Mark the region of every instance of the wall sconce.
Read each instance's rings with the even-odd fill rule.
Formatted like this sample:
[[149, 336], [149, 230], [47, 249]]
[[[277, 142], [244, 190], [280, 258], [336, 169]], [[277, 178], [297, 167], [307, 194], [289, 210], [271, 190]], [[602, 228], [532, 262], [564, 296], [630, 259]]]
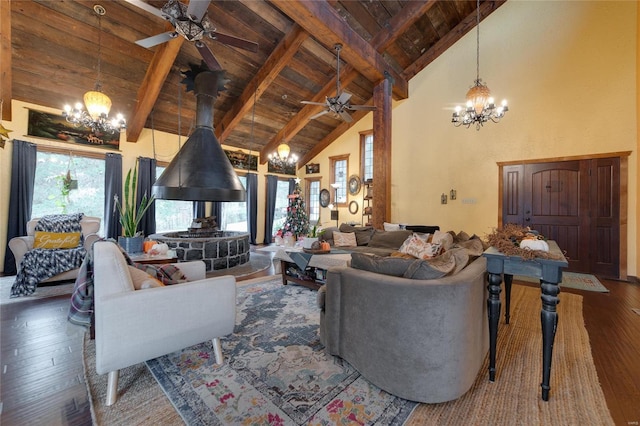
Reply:
[[457, 196], [457, 191], [455, 189], [451, 189], [449, 198], [452, 200], [455, 200]]
[[447, 204], [447, 195], [444, 193], [442, 193], [441, 198], [441, 204]]

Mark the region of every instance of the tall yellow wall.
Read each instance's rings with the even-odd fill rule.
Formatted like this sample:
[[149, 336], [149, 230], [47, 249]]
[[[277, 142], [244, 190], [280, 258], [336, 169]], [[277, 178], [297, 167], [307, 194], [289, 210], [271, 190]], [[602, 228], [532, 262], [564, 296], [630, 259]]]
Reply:
[[[445, 230], [458, 230], [485, 235], [498, 225], [498, 162], [630, 151], [628, 181], [628, 275], [637, 276], [638, 254], [638, 146], [637, 69], [637, 4], [633, 2], [601, 1], [524, 1], [510, 0], [482, 22], [480, 28], [480, 76], [498, 100], [507, 97], [511, 109], [500, 124], [489, 123], [479, 131], [454, 127], [450, 122], [454, 106], [463, 103], [466, 92], [476, 77], [476, 34], [473, 30], [410, 81], [410, 97], [394, 106], [392, 134], [391, 222], [438, 225]], [[344, 135], [317, 158], [321, 160], [342, 147], [353, 147], [358, 134], [356, 130]], [[457, 200], [440, 205], [441, 193], [448, 194], [451, 189], [457, 190]], [[359, 130], [371, 129], [370, 123], [356, 125]]]

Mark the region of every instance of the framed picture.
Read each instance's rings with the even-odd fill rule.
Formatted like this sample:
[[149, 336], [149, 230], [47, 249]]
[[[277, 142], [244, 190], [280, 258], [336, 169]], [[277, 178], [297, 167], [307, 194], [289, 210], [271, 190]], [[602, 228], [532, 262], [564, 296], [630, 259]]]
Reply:
[[310, 164], [306, 164], [306, 173], [309, 174], [319, 173], [320, 171], [320, 167], [319, 163], [308, 163]]
[[286, 164], [281, 166], [279, 165], [274, 165], [270, 160], [268, 163], [268, 172], [273, 173], [285, 174], [290, 175], [296, 175], [296, 164]]
[[251, 154], [240, 151], [241, 150], [236, 151], [224, 150], [226, 155], [235, 169], [247, 170], [258, 171], [258, 154]]
[[28, 127], [27, 134], [30, 136], [52, 139], [73, 144], [87, 145], [100, 148], [119, 150], [120, 132], [108, 133], [93, 132], [90, 128], [84, 127], [76, 127], [67, 121], [62, 114], [55, 114], [29, 109], [28, 110]]

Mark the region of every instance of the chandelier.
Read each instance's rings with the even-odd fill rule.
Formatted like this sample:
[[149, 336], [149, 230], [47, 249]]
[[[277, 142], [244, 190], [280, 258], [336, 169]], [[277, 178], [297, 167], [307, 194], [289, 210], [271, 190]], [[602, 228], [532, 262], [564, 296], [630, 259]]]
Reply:
[[477, 0], [477, 57], [476, 78], [474, 84], [469, 90], [466, 95], [467, 102], [464, 109], [460, 106], [456, 107], [452, 117], [452, 123], [457, 127], [463, 125], [468, 128], [474, 123], [478, 131], [483, 124], [490, 120], [493, 122], [498, 123], [508, 110], [507, 101], [503, 100], [500, 106], [496, 106], [493, 96], [491, 97], [490, 90], [486, 84], [483, 84], [479, 76], [479, 66], [480, 46], [479, 42], [480, 10], [480, 0]]
[[84, 103], [77, 102], [73, 108], [69, 105], [65, 105], [63, 115], [67, 121], [80, 128], [80, 126], [90, 128], [94, 132], [102, 132], [113, 133], [117, 130], [121, 132], [126, 129], [126, 121], [122, 114], [117, 114], [115, 118], [109, 119], [108, 115], [111, 108], [112, 103], [110, 98], [102, 92], [100, 80], [101, 74], [101, 16], [105, 15], [106, 11], [102, 5], [94, 5], [94, 11], [98, 17], [98, 25], [99, 29], [98, 40], [98, 53], [97, 80], [95, 84], [94, 90], [86, 92], [83, 97]]
[[281, 143], [277, 148], [276, 152], [274, 152], [268, 155], [268, 159], [274, 166], [279, 167], [283, 167], [289, 165], [294, 165], [298, 160], [297, 155], [290, 153], [290, 149], [289, 145], [285, 143]]

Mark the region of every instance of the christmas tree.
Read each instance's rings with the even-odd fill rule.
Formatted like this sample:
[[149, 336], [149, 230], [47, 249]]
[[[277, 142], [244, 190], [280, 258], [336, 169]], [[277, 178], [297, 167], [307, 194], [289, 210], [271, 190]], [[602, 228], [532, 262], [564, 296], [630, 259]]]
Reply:
[[306, 236], [309, 230], [309, 220], [305, 208], [305, 204], [300, 185], [300, 179], [295, 179], [295, 188], [293, 194], [289, 195], [289, 204], [287, 208], [287, 216], [282, 229], [283, 235], [285, 235], [289, 232], [296, 237], [302, 236]]

